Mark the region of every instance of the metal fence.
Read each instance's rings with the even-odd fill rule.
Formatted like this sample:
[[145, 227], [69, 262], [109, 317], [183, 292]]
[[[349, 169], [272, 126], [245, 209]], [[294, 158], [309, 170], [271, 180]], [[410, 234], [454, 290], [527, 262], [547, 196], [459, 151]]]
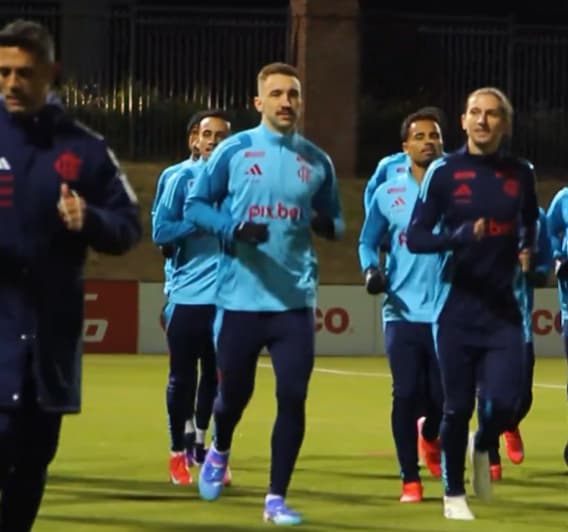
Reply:
[[[276, 60], [293, 61], [288, 40], [289, 14], [287, 9], [258, 9], [137, 6], [135, 1], [88, 2], [84, 0], [2, 1], [0, 5], [0, 24], [22, 16], [42, 21], [54, 33], [63, 62], [63, 74], [60, 92], [65, 102], [77, 116], [106, 136], [120, 156], [135, 159], [174, 159], [185, 155], [184, 127], [190, 114], [200, 108], [215, 107], [231, 110], [236, 128], [247, 127], [259, 120], [252, 106], [256, 73], [263, 64]], [[568, 28], [519, 25], [511, 19], [446, 18], [383, 11], [362, 2], [360, 21], [361, 67], [358, 161], [363, 174], [375, 165], [378, 157], [400, 148], [397, 132], [402, 117], [422, 105], [438, 105], [447, 113], [446, 148], [455, 149], [463, 139], [458, 122], [466, 94], [483, 85], [497, 85], [506, 91], [516, 108], [513, 148], [543, 168], [568, 168], [568, 59]]]
[[185, 127], [189, 116], [198, 109], [215, 107], [228, 110], [237, 128], [247, 127], [259, 120], [252, 107], [258, 69], [268, 62], [288, 60], [288, 11], [284, 9], [221, 9], [189, 7], [138, 6], [134, 3], [113, 2], [108, 9], [99, 9], [94, 2], [88, 9], [74, 7], [69, 1], [64, 10], [59, 2], [43, 3], [39, 6], [28, 2], [4, 3], [0, 4], [0, 24], [22, 16], [42, 21], [54, 32], [63, 60], [63, 79], [59, 91], [65, 103], [77, 117], [106, 136], [109, 143], [121, 156], [133, 159], [175, 159], [186, 155]]
[[[361, 82], [363, 107], [362, 142], [370, 152], [374, 143], [379, 153], [399, 149], [398, 126], [404, 115], [422, 105], [439, 105], [447, 114], [446, 145], [453, 149], [463, 142], [459, 121], [467, 94], [476, 88], [487, 85], [498, 86], [508, 94], [515, 108], [514, 132], [512, 142], [513, 149], [544, 169], [568, 169], [568, 32], [568, 28], [519, 25], [512, 19], [435, 18], [380, 11], [369, 9], [361, 15], [362, 74]], [[384, 121], [376, 121], [377, 115], [383, 115]], [[388, 125], [388, 129], [377, 127], [381, 123]], [[365, 108], [368, 114], [365, 122]]]

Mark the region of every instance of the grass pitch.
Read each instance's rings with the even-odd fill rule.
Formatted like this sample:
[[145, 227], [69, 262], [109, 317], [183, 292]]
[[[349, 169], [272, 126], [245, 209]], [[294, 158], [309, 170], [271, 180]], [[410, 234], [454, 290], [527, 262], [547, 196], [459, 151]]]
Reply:
[[[305, 516], [304, 531], [366, 531], [429, 532], [470, 530], [487, 532], [564, 531], [568, 525], [568, 470], [561, 457], [568, 433], [564, 359], [537, 359], [533, 409], [521, 426], [525, 443], [526, 461], [515, 467], [503, 455], [504, 479], [495, 486], [493, 503], [485, 505], [470, 496], [470, 505], [477, 518], [474, 522], [449, 522], [442, 517], [442, 485], [424, 471], [425, 502], [407, 506], [399, 503], [400, 483], [390, 428], [391, 382], [385, 358], [318, 358], [310, 389], [307, 433], [287, 501]], [[262, 358], [258, 369], [256, 392], [236, 432], [231, 462], [234, 482], [215, 503], [200, 501], [195, 484], [189, 487], [172, 486], [168, 481], [168, 445], [165, 405], [167, 356], [108, 356], [89, 355], [85, 357], [83, 414], [65, 418], [59, 452], [51, 467], [47, 490], [34, 532], [203, 531], [245, 531], [264, 530], [269, 526], [262, 523], [263, 498], [268, 480], [270, 433], [275, 413], [274, 384], [269, 359]]]

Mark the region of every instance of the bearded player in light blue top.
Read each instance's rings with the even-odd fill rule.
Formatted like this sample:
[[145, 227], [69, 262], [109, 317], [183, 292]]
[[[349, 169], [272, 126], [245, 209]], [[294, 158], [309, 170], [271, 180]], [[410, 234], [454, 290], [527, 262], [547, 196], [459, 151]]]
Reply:
[[[189, 156], [187, 159], [167, 167], [162, 171], [157, 180], [156, 185], [156, 189], [153, 202], [151, 209], [151, 218], [154, 219], [157, 207], [166, 185], [170, 178], [184, 165], [187, 167], [197, 162], [200, 157], [196, 143], [198, 139], [199, 129], [199, 125], [203, 117], [209, 116], [210, 111], [201, 111], [191, 116], [187, 125], [187, 145], [189, 152]], [[173, 270], [172, 261], [173, 248], [168, 245], [159, 245], [160, 249], [164, 258], [164, 295], [168, 297], [170, 286], [170, 281]], [[162, 314], [162, 323], [166, 320]]]
[[[374, 193], [381, 184], [389, 180], [405, 176], [410, 165], [411, 161], [408, 155], [404, 150], [396, 153], [388, 155], [380, 159], [374, 172], [367, 182], [364, 193], [364, 202], [365, 214], [368, 213]], [[442, 110], [437, 107], [431, 106], [419, 108], [415, 113], [424, 115], [431, 114], [439, 117], [437, 122], [442, 130], [445, 128], [445, 119]]]
[[[393, 396], [391, 422], [402, 480], [401, 502], [420, 502], [424, 496], [418, 465], [417, 437], [423, 459], [432, 474], [437, 477], [441, 476], [439, 430], [442, 413], [443, 396], [435, 349], [432, 327], [442, 258], [437, 254], [415, 255], [406, 248], [406, 232], [422, 179], [430, 162], [442, 154], [442, 138], [438, 113], [417, 111], [404, 119], [401, 130], [403, 148], [410, 163], [403, 174], [380, 185], [373, 195], [360, 235], [359, 252], [361, 268], [364, 274], [367, 291], [371, 294], [385, 293], [383, 308], [383, 322], [386, 349], [393, 381]], [[379, 266], [378, 248], [386, 235], [390, 248], [384, 273]], [[417, 427], [417, 419], [422, 412], [426, 412], [426, 419]]]
[[312, 242], [312, 232], [330, 241], [339, 238], [345, 230], [333, 165], [328, 155], [295, 131], [302, 106], [301, 85], [295, 67], [282, 63], [273, 63], [262, 68], [258, 75], [258, 94], [254, 103], [262, 118], [259, 127], [238, 133], [218, 146], [195, 185], [186, 204], [186, 220], [220, 236], [224, 244], [218, 272], [217, 305], [222, 309], [217, 340], [217, 359], [220, 385], [214, 409], [216, 434], [200, 473], [199, 490], [202, 498], [214, 501], [221, 493], [223, 476], [227, 466], [234, 430], [253, 392], [257, 359], [262, 348], [266, 346], [271, 355], [276, 381], [277, 415], [273, 430], [270, 482], [264, 505], [264, 519], [279, 525], [293, 525], [302, 522], [301, 515], [286, 505], [285, 498], [305, 431], [305, 403], [309, 379], [313, 369], [315, 336], [314, 317], [318, 279], [317, 261]]

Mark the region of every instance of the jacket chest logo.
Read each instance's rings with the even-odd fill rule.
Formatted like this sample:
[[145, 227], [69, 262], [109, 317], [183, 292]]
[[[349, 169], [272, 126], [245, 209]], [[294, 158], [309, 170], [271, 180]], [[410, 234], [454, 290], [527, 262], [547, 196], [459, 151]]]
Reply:
[[308, 183], [311, 179], [312, 175], [312, 171], [310, 167], [308, 165], [304, 164], [303, 163], [298, 170], [298, 176], [301, 182], [304, 183]]
[[59, 155], [54, 164], [54, 168], [64, 181], [76, 181], [79, 177], [81, 168], [83, 161], [71, 151], [65, 151]]

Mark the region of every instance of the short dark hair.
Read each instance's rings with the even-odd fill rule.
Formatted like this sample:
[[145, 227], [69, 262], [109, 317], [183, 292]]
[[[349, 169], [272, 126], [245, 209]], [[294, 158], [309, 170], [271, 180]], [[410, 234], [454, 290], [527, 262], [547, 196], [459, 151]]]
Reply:
[[420, 120], [430, 120], [437, 123], [442, 131], [445, 129], [445, 124], [444, 113], [440, 108], [432, 106], [427, 106], [421, 108], [407, 116], [403, 121], [401, 125], [400, 135], [403, 142], [407, 140], [410, 126], [414, 122]]
[[35, 21], [22, 19], [18, 19], [5, 25], [0, 31], [0, 47], [18, 47], [28, 51], [34, 53], [38, 59], [44, 63], [55, 63], [55, 50], [54, 41], [52, 36], [45, 26]]
[[210, 110], [205, 110], [199, 111], [192, 115], [187, 123], [186, 132], [188, 136], [191, 131], [195, 126], [199, 125], [202, 120], [210, 117], [219, 118], [229, 123], [230, 125], [230, 120], [227, 115], [225, 111], [218, 109], [214, 109]]

